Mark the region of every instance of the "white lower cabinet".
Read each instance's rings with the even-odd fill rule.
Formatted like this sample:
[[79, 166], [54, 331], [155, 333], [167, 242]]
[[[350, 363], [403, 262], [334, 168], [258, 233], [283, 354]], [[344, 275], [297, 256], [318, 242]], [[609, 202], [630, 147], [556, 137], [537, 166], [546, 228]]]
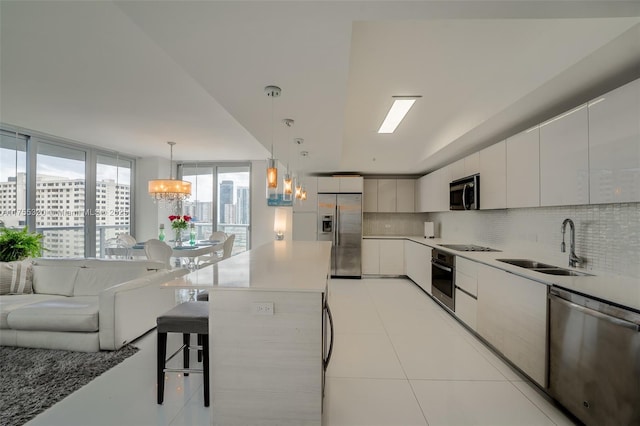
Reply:
[[472, 329], [476, 331], [477, 303], [477, 295], [478, 291], [477, 284], [477, 271], [480, 264], [462, 257], [456, 255], [455, 282], [455, 315], [464, 323]]
[[404, 240], [400, 239], [396, 240], [392, 239], [374, 239], [368, 238], [362, 240], [362, 249], [361, 253], [362, 259], [362, 274], [369, 275], [405, 275], [404, 244]]
[[477, 305], [477, 300], [473, 297], [456, 287], [455, 292], [455, 315], [464, 323], [472, 329], [476, 331]]
[[379, 241], [379, 246], [380, 250], [379, 254], [380, 272], [381, 275], [405, 275], [404, 264], [404, 240], [388, 240], [384, 239]]
[[432, 256], [432, 248], [416, 242], [408, 240], [404, 242], [405, 272], [407, 276], [429, 294], [431, 294], [431, 265], [430, 261]]
[[512, 274], [499, 269], [478, 264], [477, 332], [539, 385], [546, 387], [546, 362], [547, 296], [548, 289], [547, 285]]
[[374, 239], [363, 239], [362, 242], [361, 252], [361, 256], [362, 274], [367, 275], [378, 275], [380, 272], [380, 267], [379, 254], [380, 250], [379, 245], [380, 240]]

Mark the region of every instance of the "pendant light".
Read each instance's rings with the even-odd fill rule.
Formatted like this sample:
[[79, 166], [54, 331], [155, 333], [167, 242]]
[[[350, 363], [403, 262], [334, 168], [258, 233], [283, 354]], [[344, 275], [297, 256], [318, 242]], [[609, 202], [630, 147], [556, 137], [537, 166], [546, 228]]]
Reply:
[[267, 190], [266, 194], [268, 199], [276, 199], [277, 197], [278, 176], [277, 167], [277, 161], [274, 157], [273, 149], [274, 129], [273, 131], [274, 115], [274, 106], [273, 99], [281, 95], [281, 91], [280, 87], [274, 85], [270, 85], [265, 87], [264, 91], [267, 96], [271, 98], [271, 156], [267, 161], [266, 182]]
[[[303, 189], [300, 169], [301, 168], [297, 167], [295, 183], [295, 200], [302, 200]], [[304, 139], [300, 138], [296, 138], [294, 141], [298, 148], [298, 157], [302, 156], [301, 155], [300, 148], [304, 141]], [[297, 165], [300, 158], [296, 158], [296, 163]]]
[[191, 183], [183, 180], [173, 179], [173, 147], [176, 143], [170, 141], [166, 143], [170, 145], [170, 175], [169, 179], [153, 179], [148, 182], [148, 194], [156, 201], [162, 201], [170, 204], [175, 202], [182, 201], [191, 195]]
[[[290, 172], [289, 166], [289, 162], [287, 162], [287, 169], [285, 174], [283, 178], [283, 188], [282, 197], [283, 201], [292, 201], [293, 197], [293, 181], [292, 176]], [[294, 119], [286, 118], [282, 121], [290, 130], [294, 123]], [[289, 134], [291, 132], [289, 129]]]
[[[306, 188], [303, 184], [302, 180], [301, 179], [300, 188], [301, 186], [300, 197], [300, 201], [305, 201], [307, 198], [307, 192]], [[305, 150], [306, 151], [301, 151], [300, 154], [301, 158], [303, 159], [307, 157], [309, 153]], [[302, 165], [300, 169], [303, 169]]]

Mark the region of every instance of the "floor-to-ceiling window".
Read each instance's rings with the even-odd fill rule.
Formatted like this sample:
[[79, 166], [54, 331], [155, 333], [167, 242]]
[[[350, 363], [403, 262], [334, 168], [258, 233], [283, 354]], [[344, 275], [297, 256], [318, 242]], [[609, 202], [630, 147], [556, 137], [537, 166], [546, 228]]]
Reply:
[[4, 227], [17, 228], [26, 226], [26, 141], [26, 136], [10, 132], [0, 131], [0, 227]]
[[187, 163], [180, 166], [182, 179], [192, 183], [192, 195], [189, 200], [183, 202], [183, 213], [191, 215], [196, 226], [198, 239], [206, 239], [214, 231], [220, 231], [236, 235], [234, 245], [233, 254], [248, 250], [250, 246], [250, 179], [251, 167], [250, 163], [219, 163], [191, 164]]
[[82, 257], [85, 253], [85, 199], [86, 151], [43, 142], [39, 142], [37, 147], [36, 170], [36, 216], [36, 231], [43, 234], [43, 246], [48, 257]]
[[93, 257], [102, 254], [106, 240], [120, 233], [134, 233], [132, 221], [134, 169], [135, 161], [131, 158], [85, 145], [66, 142], [34, 132], [18, 132], [0, 129], [0, 227], [4, 226], [14, 228], [27, 226], [43, 235], [44, 255], [50, 257]]
[[95, 210], [96, 232], [96, 254], [103, 255], [107, 240], [115, 237], [121, 233], [131, 234], [131, 205], [133, 185], [132, 178], [133, 161], [113, 154], [97, 154], [96, 159], [96, 175]]

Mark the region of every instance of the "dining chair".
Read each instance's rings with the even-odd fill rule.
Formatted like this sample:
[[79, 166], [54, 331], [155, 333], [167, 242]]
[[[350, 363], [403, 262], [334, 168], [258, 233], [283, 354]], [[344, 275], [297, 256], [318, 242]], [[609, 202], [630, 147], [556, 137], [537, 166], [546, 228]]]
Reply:
[[215, 231], [210, 235], [209, 240], [223, 242], [227, 239], [228, 235], [224, 232], [220, 231]]
[[170, 260], [173, 251], [171, 247], [166, 243], [157, 239], [151, 239], [146, 242], [144, 246], [145, 253], [148, 259], [154, 261], [159, 261], [164, 263], [167, 267], [167, 269], [171, 269], [171, 265]]
[[105, 241], [105, 245], [104, 254], [105, 258], [112, 259], [126, 259], [128, 254], [128, 249], [122, 243], [118, 238], [110, 238]]
[[[200, 267], [208, 266], [221, 261], [225, 259], [230, 257], [232, 252], [233, 246], [235, 239], [235, 234], [231, 234], [225, 241], [223, 245], [223, 253], [222, 257], [215, 259], [212, 261], [204, 263], [198, 266]], [[208, 292], [202, 292], [197, 294], [197, 301], [208, 301]]]

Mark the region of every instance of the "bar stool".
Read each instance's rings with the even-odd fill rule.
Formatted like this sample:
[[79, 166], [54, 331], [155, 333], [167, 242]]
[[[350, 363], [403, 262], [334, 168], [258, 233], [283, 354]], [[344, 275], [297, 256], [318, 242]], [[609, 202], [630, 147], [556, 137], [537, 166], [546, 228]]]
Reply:
[[[183, 372], [186, 377], [190, 373], [202, 373], [204, 385], [204, 406], [209, 407], [209, 347], [208, 330], [209, 306], [208, 302], [198, 301], [190, 301], [176, 306], [157, 318], [157, 404], [163, 404], [164, 394], [165, 372]], [[183, 345], [167, 359], [166, 355], [167, 333], [174, 332], [183, 334]], [[198, 349], [198, 359], [203, 361], [203, 369], [189, 369], [189, 349]], [[176, 356], [181, 350], [183, 354], [183, 369], [166, 368], [166, 363]], [[190, 346], [190, 333], [198, 334], [198, 346]]]

